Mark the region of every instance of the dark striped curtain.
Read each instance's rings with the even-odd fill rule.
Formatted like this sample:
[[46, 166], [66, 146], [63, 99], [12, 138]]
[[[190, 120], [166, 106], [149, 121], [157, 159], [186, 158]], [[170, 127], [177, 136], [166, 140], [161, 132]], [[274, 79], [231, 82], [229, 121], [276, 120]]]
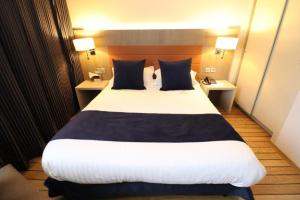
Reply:
[[0, 169], [5, 165], [4, 161], [0, 158]]
[[67, 10], [67, 5], [65, 0], [52, 0], [52, 6], [54, 15], [56, 15], [56, 18], [53, 18], [56, 20], [57, 26], [61, 31], [61, 34], [59, 35], [61, 42], [62, 47], [63, 45], [63, 52], [67, 62], [70, 67], [70, 77], [72, 81], [72, 84], [74, 90], [76, 86], [83, 81], [83, 76], [78, 55], [73, 51], [73, 46], [72, 41], [74, 38], [71, 22], [69, 17], [69, 13], [65, 10]]
[[72, 48], [71, 42], [73, 37], [68, 11], [64, 0], [0, 0], [0, 54], [1, 66], [0, 89], [1, 94], [0, 101], [0, 130], [0, 156], [5, 162], [9, 162], [13, 164], [19, 169], [25, 169], [27, 166], [27, 160], [41, 154], [45, 144], [55, 133], [59, 129], [78, 111], [78, 107], [74, 92], [74, 86], [83, 80], [83, 78], [78, 58]]
[[4, 163], [0, 157], [0, 170], [4, 165]]

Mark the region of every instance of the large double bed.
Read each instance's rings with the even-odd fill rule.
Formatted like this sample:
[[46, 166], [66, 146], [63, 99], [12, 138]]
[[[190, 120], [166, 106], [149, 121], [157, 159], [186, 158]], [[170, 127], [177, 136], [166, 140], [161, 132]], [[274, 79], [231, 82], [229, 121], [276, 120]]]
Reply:
[[45, 149], [42, 160], [43, 169], [49, 177], [46, 183], [49, 189], [50, 196], [64, 195], [71, 199], [89, 199], [99, 197], [139, 196], [150, 195], [235, 195], [250, 200], [254, 198], [249, 187], [262, 179], [266, 171], [249, 147], [220, 114], [197, 83], [193, 84], [194, 90], [160, 91], [158, 86], [148, 86], [146, 90], [112, 90], [113, 78], [107, 86], [84, 110], [74, 117], [64, 128], [60, 130], [48, 144]]

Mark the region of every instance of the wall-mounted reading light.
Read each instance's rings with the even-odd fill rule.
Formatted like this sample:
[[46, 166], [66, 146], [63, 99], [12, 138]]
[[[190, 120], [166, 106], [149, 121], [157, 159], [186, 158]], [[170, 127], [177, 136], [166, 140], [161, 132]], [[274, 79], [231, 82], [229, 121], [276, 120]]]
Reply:
[[93, 38], [80, 38], [78, 39], [74, 39], [73, 42], [74, 46], [76, 51], [86, 51], [87, 57], [88, 60], [89, 58], [89, 52], [92, 55], [96, 55], [95, 50], [95, 46]]
[[215, 54], [221, 54], [221, 59], [223, 59], [224, 55], [226, 50], [235, 50], [238, 42], [238, 38], [230, 37], [218, 37], [216, 42], [215, 49], [216, 47]]

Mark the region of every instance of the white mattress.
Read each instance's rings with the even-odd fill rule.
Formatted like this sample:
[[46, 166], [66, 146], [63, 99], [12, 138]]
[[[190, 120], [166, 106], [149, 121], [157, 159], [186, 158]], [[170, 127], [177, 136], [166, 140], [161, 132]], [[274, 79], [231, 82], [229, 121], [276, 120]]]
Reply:
[[[265, 169], [255, 156], [251, 149], [245, 143], [237, 141], [225, 141], [182, 143], [162, 143], [98, 141], [92, 140], [59, 139], [49, 142], [44, 151], [42, 161], [42, 166], [47, 175], [58, 180], [86, 184], [99, 184], [129, 182], [141, 182], [171, 184], [225, 184], [229, 183], [235, 186], [242, 187], [247, 187], [256, 183], [265, 176]], [[220, 114], [212, 104], [198, 85], [195, 85], [195, 90], [185, 91], [161, 91], [154, 89], [138, 91], [132, 90], [111, 90], [111, 82], [108, 87], [91, 102], [84, 110], [96, 110], [117, 112], [156, 113], [196, 114], [213, 113]]]

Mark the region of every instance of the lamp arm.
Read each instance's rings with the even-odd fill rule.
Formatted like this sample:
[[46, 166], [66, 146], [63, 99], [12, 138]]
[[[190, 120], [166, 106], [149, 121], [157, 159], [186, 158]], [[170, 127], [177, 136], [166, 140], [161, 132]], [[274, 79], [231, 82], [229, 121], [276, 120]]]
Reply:
[[215, 52], [216, 55], [221, 55], [221, 59], [223, 59], [225, 54], [225, 50], [223, 49], [216, 49]]
[[225, 54], [225, 50], [222, 50], [221, 55], [221, 59], [223, 59]]
[[90, 59], [89, 55], [89, 51], [86, 51], [87, 59], [89, 60]]

